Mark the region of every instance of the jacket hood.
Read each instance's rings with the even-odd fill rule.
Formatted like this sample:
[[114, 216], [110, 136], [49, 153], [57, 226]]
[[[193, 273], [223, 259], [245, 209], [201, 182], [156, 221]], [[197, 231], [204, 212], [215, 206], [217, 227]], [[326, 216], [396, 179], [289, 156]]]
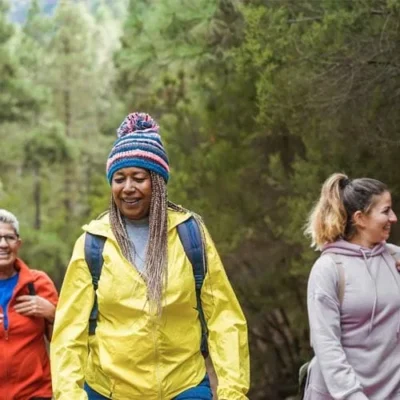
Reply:
[[376, 245], [372, 248], [368, 248], [355, 244], [354, 244], [342, 239], [332, 243], [323, 246], [322, 253], [326, 252], [339, 254], [349, 256], [367, 258], [378, 256], [382, 254], [385, 250], [385, 242], [382, 242]]
[[[115, 237], [112, 231], [109, 218], [109, 213], [107, 213], [98, 219], [94, 220], [87, 224], [82, 227], [83, 230], [91, 233], [109, 238], [115, 240]], [[168, 231], [172, 230], [178, 225], [191, 217], [193, 215], [189, 212], [181, 212], [168, 209]]]

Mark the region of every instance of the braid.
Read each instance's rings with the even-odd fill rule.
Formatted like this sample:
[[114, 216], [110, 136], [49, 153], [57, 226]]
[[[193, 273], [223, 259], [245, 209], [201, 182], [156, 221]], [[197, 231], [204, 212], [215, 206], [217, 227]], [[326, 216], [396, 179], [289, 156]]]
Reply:
[[[148, 298], [157, 308], [158, 313], [161, 314], [162, 304], [163, 284], [167, 277], [167, 210], [168, 206], [166, 185], [164, 180], [160, 175], [150, 171], [152, 190], [152, 196], [149, 215], [149, 237], [146, 252], [145, 265], [143, 277], [146, 280], [148, 292]], [[134, 249], [127, 233], [123, 216], [111, 197], [110, 208], [110, 222], [112, 230], [124, 256], [130, 263], [134, 264], [132, 253]]]
[[149, 237], [146, 252], [145, 268], [149, 299], [153, 300], [159, 314], [161, 314], [162, 304], [163, 284], [167, 285], [167, 275], [168, 261], [167, 256], [168, 252], [167, 237], [167, 210], [168, 206], [167, 195], [167, 188], [164, 179], [157, 173], [150, 171], [152, 186], [152, 197], [149, 216]]
[[[156, 306], [158, 314], [161, 315], [162, 305], [163, 285], [167, 286], [168, 257], [167, 226], [168, 220], [168, 216], [167, 212], [168, 208], [178, 212], [187, 213], [189, 211], [167, 199], [167, 188], [164, 179], [157, 173], [150, 171], [152, 190], [152, 196], [149, 215], [149, 237], [147, 246], [144, 272], [143, 277], [147, 283], [148, 297], [152, 305]], [[124, 256], [130, 263], [134, 264], [132, 253], [132, 244], [127, 233], [125, 223], [122, 215], [111, 196], [110, 209], [110, 222], [113, 234], [114, 234]], [[202, 222], [200, 216], [193, 214], [198, 221]], [[204, 240], [204, 233], [202, 228], [202, 234]], [[200, 222], [200, 226], [204, 225]]]
[[183, 213], [187, 213], [192, 214], [192, 215], [197, 221], [198, 222], [201, 229], [203, 236], [203, 240], [204, 238], [204, 234], [203, 230], [204, 224], [202, 219], [201, 216], [185, 208], [170, 201], [168, 201], [168, 208], [173, 209], [171, 210]]
[[121, 214], [121, 213], [117, 207], [114, 200], [111, 195], [110, 208], [110, 222], [112, 231], [115, 237], [124, 256], [129, 262], [133, 263], [133, 260], [131, 250], [131, 243], [128, 236], [126, 229], [125, 223]]
[[170, 201], [168, 201], [168, 207], [175, 211], [185, 213], [189, 212], [189, 211], [181, 206], [174, 203]]

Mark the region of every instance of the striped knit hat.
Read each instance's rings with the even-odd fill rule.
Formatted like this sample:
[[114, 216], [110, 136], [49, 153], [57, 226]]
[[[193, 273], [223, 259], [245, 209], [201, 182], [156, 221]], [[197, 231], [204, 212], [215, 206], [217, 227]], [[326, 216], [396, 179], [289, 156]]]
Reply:
[[166, 182], [169, 180], [169, 168], [168, 159], [159, 134], [159, 127], [149, 114], [136, 112], [128, 115], [117, 130], [118, 139], [114, 143], [113, 147], [109, 155], [106, 168], [108, 181], [111, 185], [112, 175], [118, 170], [128, 167], [137, 167], [153, 171], [163, 177]]

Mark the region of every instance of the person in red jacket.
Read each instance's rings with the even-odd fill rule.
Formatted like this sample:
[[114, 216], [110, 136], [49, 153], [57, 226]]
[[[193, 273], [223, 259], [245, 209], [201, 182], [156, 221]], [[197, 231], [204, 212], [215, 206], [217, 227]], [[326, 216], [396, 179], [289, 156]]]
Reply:
[[51, 400], [52, 392], [49, 359], [46, 344], [46, 338], [50, 340], [51, 330], [55, 314], [55, 308], [58, 298], [56, 289], [50, 278], [43, 272], [30, 269], [18, 256], [18, 251], [22, 243], [19, 234], [19, 224], [17, 218], [9, 212], [0, 208], [0, 400]]

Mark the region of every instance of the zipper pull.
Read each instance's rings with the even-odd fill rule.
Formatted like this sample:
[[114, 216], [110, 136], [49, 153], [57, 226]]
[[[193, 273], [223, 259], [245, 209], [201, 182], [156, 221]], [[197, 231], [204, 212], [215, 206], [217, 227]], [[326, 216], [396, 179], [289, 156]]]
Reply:
[[7, 328], [5, 331], [5, 340], [7, 340], [8, 342], [9, 337], [9, 333]]

